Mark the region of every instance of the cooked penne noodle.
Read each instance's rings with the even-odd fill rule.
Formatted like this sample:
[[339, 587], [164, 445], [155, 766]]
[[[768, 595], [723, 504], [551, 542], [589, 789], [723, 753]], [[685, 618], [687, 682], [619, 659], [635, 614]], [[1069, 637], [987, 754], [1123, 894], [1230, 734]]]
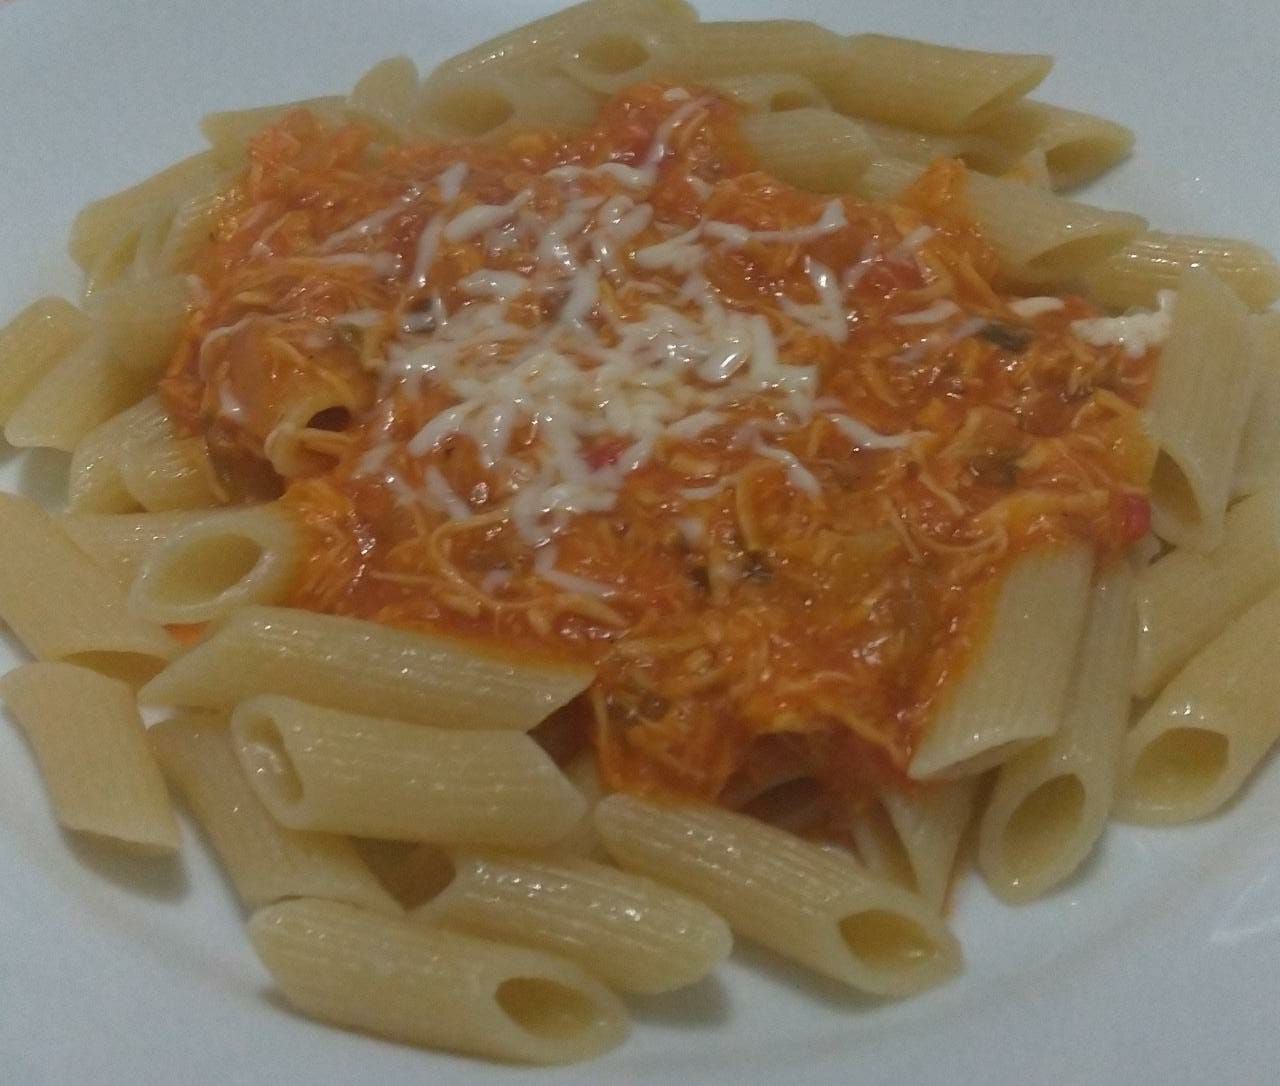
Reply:
[[671, 70], [683, 77], [696, 80], [762, 72], [779, 72], [803, 75], [823, 86], [844, 78], [849, 64], [846, 43], [835, 33], [812, 22], [797, 20], [744, 21], [705, 22], [671, 28], [672, 52], [670, 59]]
[[445, 77], [472, 73], [479, 69], [518, 73], [533, 70], [551, 71], [559, 58], [566, 40], [588, 33], [607, 30], [620, 23], [659, 28], [673, 25], [682, 32], [698, 20], [698, 13], [684, 0], [586, 0], [488, 40], [441, 63], [431, 74]]
[[112, 577], [75, 546], [52, 517], [29, 499], [0, 493], [0, 617], [36, 659], [105, 663], [114, 657], [119, 664], [136, 657], [151, 663], [167, 660], [177, 650], [177, 643], [158, 625], [134, 616], [128, 609], [123, 591]]
[[757, 112], [786, 112], [801, 109], [830, 109], [830, 104], [821, 90], [810, 80], [796, 73], [778, 72], [761, 72], [716, 77], [705, 81], [710, 88], [749, 110]]
[[[1100, 209], [1071, 201], [1016, 181], [969, 173], [966, 183], [969, 208], [984, 236], [1000, 258], [1005, 276], [1019, 284], [1069, 283], [1109, 253], [1117, 250], [1146, 228], [1145, 220], [1136, 215]], [[899, 159], [875, 159], [860, 176], [857, 187], [863, 196], [879, 200], [892, 199], [919, 176], [922, 167]]]
[[41, 377], [12, 411], [5, 425], [4, 436], [11, 445], [22, 447], [47, 447], [69, 452], [96, 427], [141, 399], [149, 391], [147, 376], [126, 368], [113, 358], [103, 338], [93, 335], [70, 352]]
[[1232, 490], [1234, 496], [1254, 493], [1280, 482], [1280, 314], [1266, 313], [1251, 318], [1251, 340], [1257, 384], [1246, 421], [1235, 466]]
[[1264, 310], [1280, 297], [1280, 266], [1271, 254], [1253, 243], [1232, 239], [1147, 231], [1129, 239], [1125, 245], [1108, 254], [1084, 270], [1080, 281], [1090, 297], [1114, 310], [1153, 306], [1160, 291], [1177, 288], [1186, 270], [1198, 268], [1208, 269], [1224, 282], [1253, 310]]
[[941, 158], [960, 158], [968, 166], [986, 173], [1001, 174], [1013, 166], [1017, 160], [1007, 149], [991, 138], [979, 132], [961, 133], [933, 133], [862, 119], [862, 124], [877, 146], [879, 158], [896, 159], [923, 166]]
[[594, 751], [588, 750], [562, 766], [565, 775], [583, 797], [588, 808], [579, 822], [555, 845], [558, 851], [596, 860], [607, 860], [607, 854], [596, 830], [592, 813], [595, 806], [606, 793], [600, 776]]
[[1042, 191], [1050, 191], [1054, 187], [1044, 150], [1035, 149], [1024, 156], [1000, 174], [1002, 180], [1018, 183]]
[[32, 745], [59, 823], [67, 829], [158, 852], [174, 852], [179, 846], [179, 831], [160, 772], [148, 747], [132, 690], [125, 683], [71, 664], [40, 662], [20, 666], [0, 678], [0, 695]]
[[861, 126], [850, 119], [825, 109], [799, 108], [783, 112], [764, 112], [747, 115], [741, 122], [743, 134], [765, 170], [791, 183], [813, 191], [835, 193], [849, 191], [873, 157], [874, 146]]
[[1150, 486], [1154, 531], [1164, 541], [1206, 552], [1220, 545], [1238, 452], [1257, 380], [1249, 339], [1246, 308], [1222, 281], [1209, 271], [1193, 270], [1185, 275], [1177, 297], [1171, 328], [1144, 414], [1147, 428], [1160, 449]]
[[1203, 648], [1168, 685], [1125, 737], [1117, 812], [1125, 820], [1146, 823], [1176, 823], [1207, 817], [1229, 802], [1280, 735], [1280, 716], [1275, 709], [1280, 697], [1280, 669], [1275, 668], [1274, 651], [1280, 640], [1280, 590], [1274, 589]]
[[618, 793], [602, 800], [595, 810], [596, 825], [611, 855], [622, 867], [669, 884], [707, 903], [725, 918], [736, 932], [820, 973], [875, 995], [902, 996], [940, 983], [960, 966], [960, 950], [934, 911], [915, 895], [867, 873], [859, 865], [754, 819], [717, 808], [694, 805], [668, 806]]
[[587, 668], [557, 663], [539, 663], [487, 651], [453, 638], [413, 633], [358, 620], [286, 608], [248, 607], [234, 612], [213, 634], [158, 675], [140, 694], [144, 703], [227, 710], [253, 695], [268, 693], [295, 697], [333, 708], [377, 713], [395, 719], [454, 728], [505, 728], [526, 731], [587, 687], [593, 675]]
[[1127, 157], [1134, 143], [1134, 133], [1123, 125], [1097, 116], [1036, 101], [1023, 100], [992, 117], [981, 131], [984, 136], [1003, 148], [1011, 160], [1019, 160], [1032, 151], [1042, 151], [1054, 190], [1072, 188], [1098, 177]]
[[561, 955], [618, 990], [654, 995], [698, 982], [730, 954], [733, 939], [726, 923], [707, 907], [649, 879], [576, 857], [561, 856], [533, 857], [500, 852], [461, 851], [453, 854], [454, 878], [443, 891], [410, 917], [476, 935]]
[[86, 306], [86, 311], [104, 335], [110, 355], [126, 368], [156, 377], [171, 357], [190, 306], [190, 285], [185, 275], [168, 274], [152, 278], [123, 281], [95, 293]]
[[176, 437], [164, 435], [152, 441], [130, 443], [119, 452], [118, 469], [121, 483], [132, 499], [146, 511], [155, 512], [206, 508], [218, 504], [224, 495], [217, 486], [204, 439], [197, 437]]
[[1094, 557], [1088, 547], [1076, 544], [1056, 550], [1030, 552], [1017, 558], [1000, 586], [985, 636], [972, 659], [941, 702], [914, 753], [908, 770], [913, 779], [965, 777], [999, 764], [1028, 743], [1052, 734], [1059, 725], [1076, 651], [1084, 624]]
[[550, 845], [568, 833], [585, 812], [585, 801], [536, 742], [521, 732], [509, 730], [447, 730], [322, 708], [289, 698], [266, 695], [240, 702], [231, 717], [232, 739], [242, 765], [257, 794], [281, 823], [295, 829], [322, 830], [383, 839], [458, 844], [505, 844], [516, 848]]
[[520, 74], [485, 70], [453, 76], [430, 75], [424, 84], [412, 116], [411, 129], [414, 136], [445, 140], [500, 140], [525, 127], [548, 127], [568, 130], [585, 128], [595, 117], [600, 99], [595, 93], [559, 72]]
[[1135, 592], [1138, 629], [1133, 691], [1138, 698], [1151, 698], [1194, 655], [1263, 594], [1280, 582], [1280, 490], [1273, 488], [1242, 500], [1226, 512], [1221, 543], [1206, 554], [1187, 548], [1176, 548], [1144, 568], [1138, 576]]
[[172, 421], [156, 395], [151, 395], [95, 427], [78, 442], [72, 453], [68, 485], [68, 506], [72, 512], [126, 512], [136, 509], [138, 502], [125, 483], [121, 470], [121, 459], [133, 446], [154, 444], [172, 438]]
[[12, 413], [46, 374], [84, 342], [91, 330], [91, 322], [82, 311], [64, 299], [50, 296], [34, 301], [0, 330], [0, 424], [7, 423]]
[[244, 605], [275, 603], [287, 593], [298, 566], [299, 546], [295, 525], [283, 509], [271, 504], [237, 510], [218, 510], [188, 521], [148, 553], [131, 588], [128, 601], [134, 614], [165, 624], [190, 624], [219, 620]]
[[398, 914], [402, 911], [345, 837], [289, 829], [279, 824], [264, 807], [244, 777], [231, 746], [225, 720], [206, 715], [192, 714], [163, 721], [147, 730], [147, 740], [166, 778], [182, 797], [203, 830], [243, 904], [252, 909], [288, 898], [307, 897], [340, 901], [378, 912]]
[[1071, 875], [1088, 856], [1102, 833], [1114, 799], [1120, 749], [1128, 721], [1130, 680], [1134, 656], [1135, 632], [1132, 572], [1126, 562], [1119, 562], [1100, 575], [1091, 592], [1088, 616], [1059, 728], [1054, 734], [1013, 758], [1000, 768], [978, 829], [978, 863], [991, 889], [1005, 901], [1020, 902], [1042, 895]]
[[678, 25], [672, 27], [647, 25], [642, 22], [588, 22], [564, 36], [559, 46], [558, 69], [586, 89], [602, 94], [614, 93], [629, 85], [673, 71], [670, 57], [674, 50], [673, 35], [683, 32]]
[[594, 1057], [622, 1042], [628, 1030], [626, 1009], [606, 988], [569, 963], [548, 954], [382, 917], [336, 902], [302, 899], [263, 908], [252, 917], [247, 930], [255, 949], [291, 1004], [310, 1016], [348, 1028], [363, 1030], [405, 1042], [527, 1063], [558, 1064]]
[[150, 550], [195, 518], [203, 517], [205, 512], [194, 512], [117, 514], [73, 513], [59, 517], [58, 523], [74, 544], [127, 591], [140, 570]]
[[1053, 65], [1049, 56], [972, 51], [876, 34], [859, 34], [849, 38], [844, 68], [824, 87], [837, 109], [892, 124], [944, 133], [975, 129], [1039, 85]]
[[382, 127], [403, 137], [407, 134], [421, 88], [421, 80], [416, 64], [408, 56], [396, 56], [378, 63], [361, 77], [346, 100], [347, 110], [358, 118], [367, 118]]
[[853, 831], [859, 854], [869, 869], [916, 892], [933, 907], [941, 910], [953, 877], [959, 846], [970, 822], [977, 790], [977, 778], [932, 783], [913, 793], [885, 789], [880, 792], [878, 802], [864, 815], [854, 820]]
[[70, 254], [79, 266], [87, 271], [114, 252], [121, 252], [126, 260], [131, 260], [140, 232], [160, 213], [167, 211], [171, 214], [194, 193], [208, 190], [221, 175], [224, 167], [211, 152], [206, 152], [190, 157], [127, 189], [89, 204], [77, 215], [72, 227], [69, 248]]

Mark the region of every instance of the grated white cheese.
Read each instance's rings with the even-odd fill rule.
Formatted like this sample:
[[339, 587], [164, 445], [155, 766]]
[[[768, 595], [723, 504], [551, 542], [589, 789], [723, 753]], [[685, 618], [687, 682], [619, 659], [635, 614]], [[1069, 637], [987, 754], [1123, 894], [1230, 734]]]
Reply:
[[1023, 319], [1030, 320], [1047, 313], [1061, 310], [1065, 308], [1065, 304], [1061, 298], [1045, 296], [1037, 296], [1017, 299], [1008, 303], [1007, 308], [1015, 315]]
[[465, 210], [450, 220], [443, 230], [443, 236], [446, 241], [455, 242], [467, 240], [507, 221], [521, 208], [532, 199], [533, 193], [526, 189], [519, 192], [506, 203], [497, 205], [479, 204]]
[[822, 491], [821, 484], [808, 468], [793, 453], [788, 450], [767, 445], [762, 442], [757, 442], [754, 451], [760, 455], [779, 462], [786, 467], [788, 480], [794, 488], [814, 497], [819, 497]]
[[907, 433], [888, 435], [877, 432], [862, 422], [844, 414], [830, 414], [829, 418], [836, 428], [858, 447], [868, 449], [899, 449], [909, 446], [914, 438], [913, 434]]
[[1117, 317], [1103, 317], [1078, 320], [1071, 323], [1071, 330], [1078, 338], [1096, 347], [1119, 346], [1131, 358], [1139, 358], [1154, 348], [1162, 345], [1167, 339], [1171, 330], [1176, 299], [1176, 292], [1164, 289], [1157, 294], [1158, 309], [1154, 311], [1136, 311]]
[[424, 474], [424, 484], [425, 492], [430, 501], [443, 511], [453, 520], [466, 520], [473, 514], [470, 508], [449, 485], [437, 467], [431, 465]]
[[900, 314], [892, 318], [892, 322], [898, 325], [908, 326], [913, 325], [938, 324], [961, 312], [960, 308], [955, 302], [948, 299], [942, 299], [923, 310], [905, 314]]

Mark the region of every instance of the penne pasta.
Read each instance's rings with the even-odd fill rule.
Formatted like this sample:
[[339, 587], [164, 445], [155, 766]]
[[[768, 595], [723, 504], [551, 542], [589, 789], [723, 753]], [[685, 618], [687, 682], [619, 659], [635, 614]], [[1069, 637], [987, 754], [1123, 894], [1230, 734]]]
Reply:
[[125, 368], [113, 358], [104, 340], [95, 335], [81, 343], [42, 376], [10, 414], [4, 429], [5, 439], [13, 446], [53, 448], [69, 452], [96, 427], [143, 398], [148, 390], [146, 375]]
[[597, 114], [599, 96], [560, 72], [517, 74], [484, 70], [453, 76], [431, 75], [425, 82], [411, 118], [411, 131], [414, 136], [445, 140], [501, 140], [526, 127], [548, 127], [571, 130], [585, 128]]
[[797, 20], [744, 21], [703, 22], [672, 29], [671, 69], [682, 77], [697, 80], [763, 72], [778, 72], [802, 75], [825, 87], [827, 83], [843, 79], [849, 64], [845, 42], [837, 34], [812, 22]]
[[1258, 383], [1246, 419], [1235, 466], [1232, 489], [1233, 496], [1252, 494], [1280, 482], [1280, 314], [1268, 313], [1250, 319], [1251, 350]]
[[297, 569], [299, 545], [296, 528], [284, 510], [273, 504], [237, 510], [219, 510], [185, 522], [170, 536], [149, 551], [130, 590], [129, 601], [133, 613], [162, 623], [191, 624], [219, 620], [245, 604], [274, 604], [287, 593]]
[[1280, 696], [1280, 672], [1274, 666], [1274, 648], [1280, 638], [1280, 590], [1273, 590], [1205, 646], [1165, 688], [1125, 737], [1117, 809], [1119, 817], [1135, 822], [1167, 824], [1207, 817], [1223, 807], [1237, 792], [1280, 735], [1280, 717], [1274, 709]]
[[1160, 291], [1177, 288], [1188, 269], [1206, 269], [1226, 283], [1250, 309], [1263, 311], [1280, 297], [1280, 266], [1269, 252], [1249, 242], [1230, 239], [1147, 231], [1134, 237], [1084, 270], [1080, 280], [1090, 297], [1115, 310], [1154, 306]]
[[536, 742], [520, 731], [449, 730], [321, 708], [288, 698], [261, 695], [242, 702], [231, 716], [232, 740], [244, 771], [262, 801], [281, 823], [295, 829], [321, 830], [384, 839], [459, 844], [502, 844], [518, 848], [550, 845], [568, 833], [585, 812], [585, 802]]
[[170, 537], [193, 518], [205, 516], [204, 512], [192, 513], [92, 514], [71, 513], [58, 519], [58, 524], [77, 547], [127, 591], [140, 570], [147, 556], [156, 545]]
[[73, 664], [42, 662], [23, 665], [0, 678], [0, 695], [32, 746], [59, 822], [66, 829], [157, 852], [174, 852], [179, 846], [179, 831], [160, 772], [147, 746], [144, 729], [129, 685]]
[[1010, 159], [1016, 161], [1035, 151], [1042, 152], [1053, 189], [1060, 189], [1079, 186], [1103, 174], [1128, 156], [1134, 143], [1134, 132], [1122, 125], [1100, 117], [1036, 101], [1022, 100], [991, 118], [980, 132], [1003, 149]]
[[880, 792], [878, 802], [853, 823], [853, 832], [859, 855], [870, 870], [917, 893], [934, 908], [941, 910], [951, 884], [960, 843], [969, 825], [976, 797], [977, 778], [933, 783], [912, 794], [886, 789]]
[[118, 470], [121, 483], [133, 501], [147, 511], [154, 512], [206, 508], [217, 504], [225, 496], [217, 484], [204, 439], [196, 437], [175, 437], [165, 434], [151, 441], [133, 441], [119, 451]]
[[248, 932], [255, 949], [290, 1003], [310, 1016], [347, 1028], [362, 1030], [405, 1042], [527, 1063], [558, 1064], [594, 1057], [622, 1042], [627, 1032], [627, 1012], [615, 996], [572, 964], [550, 955], [382, 917], [336, 902], [302, 899], [261, 908], [249, 921]]
[[[988, 243], [995, 249], [1005, 275], [1015, 284], [1071, 283], [1109, 253], [1116, 251], [1146, 228], [1145, 220], [1136, 215], [1100, 209], [1071, 201], [1016, 181], [970, 173], [965, 181], [969, 209]], [[863, 196], [881, 200], [895, 197], [919, 176], [920, 167], [901, 160], [875, 159], [858, 179], [858, 190]]]
[[798, 108], [783, 112], [764, 112], [748, 115], [741, 121], [743, 135], [767, 171], [791, 183], [813, 191], [835, 193], [849, 191], [873, 157], [874, 146], [865, 132], [856, 122], [825, 109]]
[[1188, 548], [1175, 548], [1140, 571], [1135, 587], [1138, 629], [1133, 691], [1138, 698], [1151, 698], [1190, 659], [1261, 595], [1280, 583], [1280, 491], [1273, 488], [1240, 501], [1226, 512], [1222, 540], [1214, 550], [1204, 553]]
[[62, 298], [46, 297], [33, 302], [0, 330], [0, 423], [7, 423], [13, 412], [45, 375], [83, 343], [90, 333], [91, 322], [82, 311]]
[[1221, 280], [1208, 271], [1190, 271], [1185, 275], [1176, 302], [1170, 333], [1161, 353], [1160, 366], [1143, 416], [1148, 430], [1160, 449], [1151, 483], [1152, 520], [1156, 534], [1167, 542], [1209, 552], [1220, 544], [1237, 456], [1258, 376], [1250, 349], [1245, 307]]
[[442, 892], [412, 914], [411, 918], [480, 936], [558, 954], [618, 990], [648, 994], [666, 992], [698, 982], [730, 954], [733, 939], [725, 922], [707, 907], [648, 879], [583, 859], [562, 856], [529, 857], [500, 852], [463, 851], [453, 854], [454, 878]]
[[760, 72], [716, 77], [706, 81], [710, 88], [753, 112], [786, 112], [802, 109], [830, 109], [830, 104], [816, 84], [802, 75], [784, 72]]
[[167, 211], [170, 215], [194, 193], [208, 190], [222, 174], [224, 166], [213, 153], [205, 152], [188, 158], [127, 189], [89, 204], [77, 215], [72, 227], [69, 250], [73, 258], [82, 269], [89, 271], [105, 259], [132, 260], [141, 232], [158, 214]]
[[1128, 720], [1130, 679], [1134, 655], [1133, 575], [1127, 563], [1119, 562], [1101, 575], [1091, 591], [1088, 615], [1060, 725], [1055, 733], [1002, 765], [980, 821], [977, 860], [989, 886], [1005, 901], [1022, 902], [1044, 894], [1070, 876], [1089, 855], [1103, 831], [1113, 803], [1120, 750]]
[[925, 166], [940, 158], [960, 158], [967, 166], [987, 173], [1000, 174], [1013, 167], [1018, 158], [996, 141], [980, 132], [958, 133], [933, 133], [862, 119], [861, 123], [876, 145], [879, 159], [895, 159], [921, 166]]
[[0, 616], [28, 651], [39, 660], [91, 663], [106, 666], [141, 661], [152, 666], [174, 655], [177, 643], [158, 625], [132, 615], [118, 583], [74, 545], [51, 516], [29, 499], [0, 493]]
[[941, 132], [974, 130], [1038, 86], [1053, 65], [1047, 56], [972, 51], [876, 34], [859, 34], [849, 38], [844, 68], [824, 87], [837, 109], [892, 124]]
[[999, 588], [987, 629], [976, 655], [937, 708], [909, 764], [909, 776], [919, 780], [968, 776], [1004, 761], [1030, 742], [1051, 735], [1059, 725], [1076, 649], [1084, 624], [1093, 557], [1089, 549], [1078, 544], [1057, 550], [1028, 552], [1017, 559]]
[[603, 32], [620, 23], [656, 28], [671, 26], [685, 30], [698, 19], [697, 11], [684, 0], [586, 0], [486, 41], [441, 63], [432, 74], [445, 77], [473, 73], [480, 70], [521, 73], [533, 70], [551, 71], [561, 55], [566, 41], [590, 32]]
[[820, 973], [871, 994], [899, 997], [940, 983], [959, 967], [960, 951], [938, 916], [921, 899], [864, 871], [858, 864], [748, 817], [716, 808], [690, 805], [668, 806], [616, 793], [597, 804], [595, 822], [610, 854], [622, 867], [669, 884], [709, 904], [738, 933]]
[[675, 49], [673, 35], [677, 27], [647, 25], [642, 22], [598, 22], [591, 21], [566, 34], [559, 44], [557, 68], [576, 83], [596, 93], [611, 94], [631, 85], [672, 71], [671, 55]]
[[210, 636], [152, 680], [139, 695], [145, 704], [227, 710], [253, 695], [268, 693], [301, 698], [332, 708], [376, 713], [395, 719], [455, 728], [527, 730], [587, 687], [592, 672], [579, 666], [536, 662], [483, 651], [452, 638], [406, 632], [363, 621], [284, 608], [247, 607], [233, 613]]
[[359, 118], [366, 118], [402, 137], [406, 136], [421, 87], [421, 80], [416, 64], [408, 56], [396, 56], [380, 62], [362, 76], [347, 99], [346, 110]]
[[243, 775], [230, 743], [225, 719], [191, 713], [161, 722], [147, 731], [147, 740], [167, 780], [180, 794], [202, 828], [242, 903], [251, 909], [290, 898], [307, 897], [339, 901], [377, 912], [399, 914], [402, 910], [381, 885], [346, 837], [288, 829], [277, 822], [258, 799]]
[[68, 484], [68, 506], [72, 512], [127, 512], [136, 509], [138, 502], [125, 483], [121, 469], [122, 458], [136, 445], [149, 446], [172, 438], [172, 422], [156, 395], [147, 397], [97, 426], [79, 441], [72, 453]]
[[595, 806], [606, 793], [599, 772], [594, 751], [587, 750], [562, 766], [564, 774], [586, 801], [587, 809], [580, 821], [555, 845], [558, 851], [594, 860], [607, 860], [607, 854], [596, 830], [592, 814]]
[[86, 312], [104, 336], [110, 356], [128, 370], [144, 373], [155, 379], [170, 359], [189, 311], [191, 288], [186, 275], [168, 274], [152, 278], [122, 281], [95, 293], [86, 305]]

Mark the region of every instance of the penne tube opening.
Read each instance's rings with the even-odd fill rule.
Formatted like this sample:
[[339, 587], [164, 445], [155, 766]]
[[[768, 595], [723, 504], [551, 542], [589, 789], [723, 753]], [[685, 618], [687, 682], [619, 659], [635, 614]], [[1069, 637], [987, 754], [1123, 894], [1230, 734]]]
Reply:
[[947, 948], [927, 926], [899, 912], [882, 909], [871, 909], [849, 914], [838, 921], [838, 929], [843, 942], [860, 967], [881, 983], [877, 987], [885, 994], [893, 994], [898, 985], [910, 982], [908, 978], [933, 969], [940, 958], [946, 957]]
[[600, 27], [578, 39], [566, 42], [560, 61], [561, 70], [581, 85], [602, 93], [612, 93], [651, 76], [660, 68], [669, 49], [660, 33], [642, 27], [618, 24]]
[[275, 510], [263, 509], [229, 513], [215, 513], [184, 527], [151, 552], [130, 590], [130, 607], [138, 614], [162, 623], [195, 624], [220, 618], [239, 605], [275, 602], [285, 591], [294, 571], [294, 544], [292, 524]]
[[459, 140], [475, 140], [498, 134], [517, 114], [517, 103], [505, 87], [490, 81], [478, 81], [472, 84], [425, 94], [415, 113], [415, 124], [422, 131], [442, 139]]
[[124, 682], [135, 689], [139, 688], [156, 676], [166, 664], [166, 659], [157, 655], [135, 652], [103, 651], [90, 651], [68, 655], [62, 658], [66, 662]]
[[258, 910], [248, 924], [249, 939], [291, 1004], [307, 1014], [349, 1028], [363, 1030], [396, 1040], [523, 1063], [561, 1064], [594, 1057], [621, 1043], [627, 1032], [627, 1012], [615, 995], [578, 968], [556, 956], [385, 917], [339, 903], [310, 899], [297, 899]]
[[1139, 747], [1131, 758], [1125, 775], [1122, 812], [1133, 821], [1156, 823], [1186, 821], [1209, 813], [1228, 797], [1239, 783], [1232, 760], [1229, 739], [1223, 732], [1206, 728], [1188, 726], [1171, 728], [1160, 732]]
[[537, 976], [513, 976], [501, 982], [494, 993], [494, 1001], [511, 1023], [535, 1039], [552, 1042], [575, 1041], [589, 1036], [600, 1029], [602, 1021], [601, 1010], [596, 1001], [586, 992], [556, 980]]
[[1064, 772], [1041, 782], [1012, 806], [1011, 813], [1003, 802], [999, 813], [987, 816], [997, 826], [993, 835], [981, 834], [978, 859], [992, 889], [1006, 902], [1025, 902], [1042, 895], [1077, 868], [1093, 846], [1106, 815], [1105, 802], [1100, 807], [1085, 778], [1075, 772]]
[[290, 814], [304, 808], [305, 784], [294, 763], [279, 726], [268, 704], [260, 700], [238, 708], [234, 718], [236, 745], [242, 764], [263, 801], [282, 822], [291, 823]]

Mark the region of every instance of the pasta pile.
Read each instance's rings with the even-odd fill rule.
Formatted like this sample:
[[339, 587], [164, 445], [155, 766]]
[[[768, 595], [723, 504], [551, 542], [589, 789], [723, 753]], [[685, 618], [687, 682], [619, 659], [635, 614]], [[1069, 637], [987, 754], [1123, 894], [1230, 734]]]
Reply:
[[[1111, 818], [1170, 824], [1209, 816], [1231, 801], [1280, 736], [1271, 648], [1280, 636], [1280, 315], [1280, 268], [1253, 244], [1153, 231], [1143, 218], [1063, 198], [1128, 155], [1133, 136], [1120, 125], [1028, 98], [1051, 66], [1046, 56], [983, 53], [790, 21], [704, 22], [681, 0], [589, 0], [448, 59], [425, 77], [403, 56], [375, 66], [348, 95], [206, 117], [207, 150], [80, 212], [69, 249], [87, 277], [83, 305], [44, 297], [0, 330], [0, 417], [8, 443], [70, 454], [66, 511], [0, 494], [0, 615], [35, 659], [0, 678], [0, 694], [35, 751], [57, 818], [67, 829], [163, 855], [180, 847], [170, 788], [200, 824], [248, 913], [248, 938], [290, 1004], [317, 1019], [406, 1042], [510, 1061], [556, 1064], [598, 1056], [626, 1037], [626, 994], [659, 994], [700, 982], [729, 955], [736, 935], [870, 996], [905, 997], [946, 981], [962, 963], [944, 911], [973, 830], [973, 862], [997, 896], [1016, 903], [1047, 894], [1081, 866]], [[710, 698], [723, 645], [782, 643], [744, 627], [788, 593], [878, 630], [875, 649], [784, 687], [770, 655], [735, 660], [734, 726]], [[626, 610], [631, 569], [563, 565], [588, 524], [621, 553], [713, 554], [722, 513], [742, 546], [651, 606], [647, 627]], [[890, 511], [850, 549], [820, 510], [857, 497]], [[673, 530], [627, 505], [643, 472], [673, 469], [683, 455], [696, 484], [653, 483]], [[307, 236], [308, 194], [350, 193], [368, 199], [322, 239]], [[703, 596], [699, 622], [731, 600], [768, 600], [698, 641], [681, 622]], [[558, 276], [547, 283], [499, 264], [529, 243]], [[290, 313], [262, 333], [256, 321], [285, 303], [319, 307], [323, 336]], [[930, 612], [931, 569], [966, 610]], [[837, 266], [841, 237], [865, 227], [874, 241]], [[381, 524], [394, 524], [400, 564], [380, 564]], [[586, 385], [613, 390], [592, 415], [573, 406]], [[914, 375], [949, 391], [907, 408]], [[563, 368], [568, 342], [595, 352], [590, 366]], [[385, 409], [377, 440], [359, 447], [351, 435]], [[859, 695], [897, 690], [878, 720]], [[804, 657], [847, 629], [815, 627]], [[839, 366], [855, 392], [815, 386]], [[511, 501], [486, 505], [508, 466]], [[526, 294], [536, 287], [554, 298], [553, 321]], [[786, 587], [825, 562], [821, 586]], [[458, 446], [480, 464], [462, 487]], [[500, 184], [523, 170], [535, 179], [513, 195]], [[695, 341], [708, 326], [724, 337], [721, 351]], [[893, 504], [909, 493], [929, 517]]]

